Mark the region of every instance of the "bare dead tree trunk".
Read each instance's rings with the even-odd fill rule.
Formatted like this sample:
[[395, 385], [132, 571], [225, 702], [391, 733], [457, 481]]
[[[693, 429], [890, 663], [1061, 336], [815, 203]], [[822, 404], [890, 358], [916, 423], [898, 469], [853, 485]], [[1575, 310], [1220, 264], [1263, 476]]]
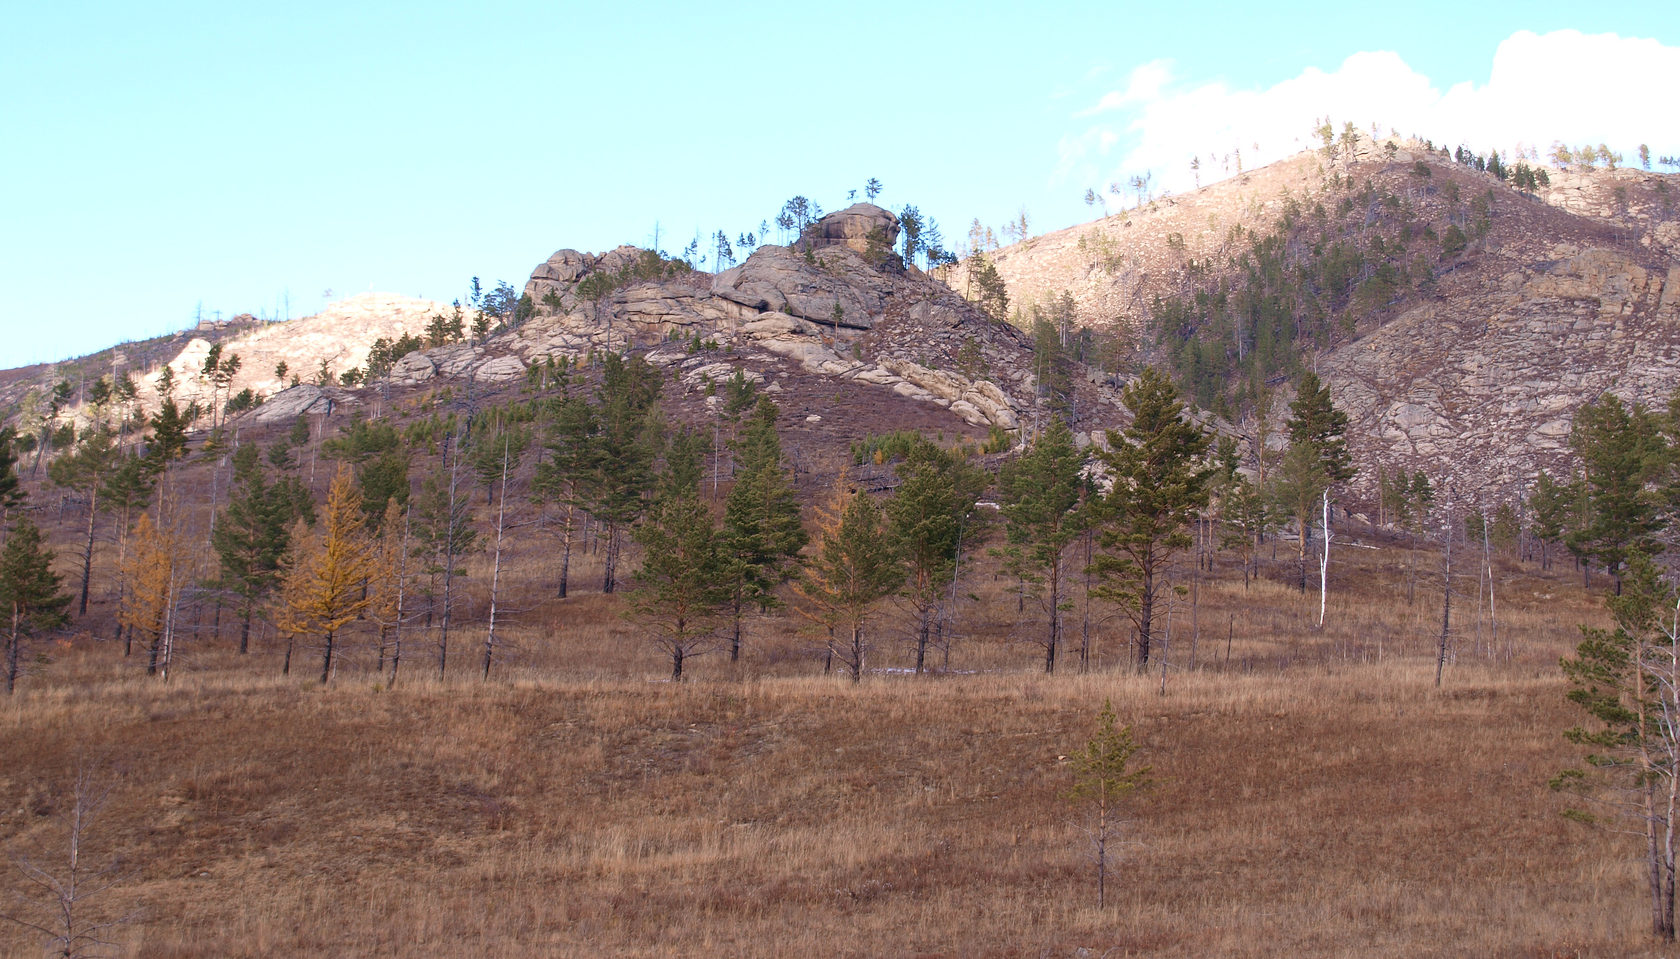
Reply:
[[442, 611], [439, 621], [440, 630], [438, 663], [440, 679], [446, 672], [449, 628], [452, 608], [452, 584], [454, 572], [459, 519], [456, 512], [459, 470], [459, 427], [453, 448], [447, 451], [450, 459], [450, 474], [446, 529], [445, 558]]
[[1489, 624], [1489, 649], [1494, 655], [1498, 655], [1498, 637], [1495, 593], [1494, 572], [1491, 559], [1491, 550], [1488, 525], [1485, 521], [1483, 525], [1484, 551], [1484, 563], [1487, 580]]
[[107, 954], [104, 950], [114, 944], [104, 937], [111, 928], [132, 921], [132, 915], [104, 921], [89, 917], [87, 901], [111, 888], [123, 878], [116, 863], [92, 869], [84, 863], [83, 846], [89, 825], [113, 791], [110, 782], [96, 782], [96, 770], [85, 765], [79, 769], [73, 789], [67, 850], [62, 872], [51, 871], [24, 857], [14, 857], [13, 864], [29, 885], [37, 889], [40, 898], [27, 913], [0, 913], [1, 919], [46, 936], [54, 956], [71, 959]]
[[1321, 530], [1322, 550], [1320, 561], [1320, 604], [1318, 624], [1319, 629], [1323, 628], [1325, 618], [1327, 591], [1327, 572], [1331, 534], [1329, 519], [1328, 490], [1323, 493]]
[[1447, 527], [1445, 544], [1443, 548], [1443, 608], [1441, 628], [1437, 646], [1437, 667], [1435, 682], [1437, 689], [1441, 685], [1448, 645], [1450, 625], [1451, 591], [1450, 571], [1451, 561], [1452, 525], [1450, 519]]
[[1083, 537], [1083, 566], [1081, 636], [1080, 650], [1081, 672], [1088, 672], [1090, 668], [1091, 650], [1090, 625], [1091, 625], [1090, 608], [1094, 529], [1086, 528]]
[[490, 589], [489, 618], [484, 651], [482, 678], [487, 680], [490, 674], [495, 645], [495, 629], [503, 537], [505, 526], [505, 502], [510, 440], [504, 433], [504, 461], [502, 465], [500, 505], [498, 509], [492, 580]]
[[407, 506], [404, 515], [404, 534], [401, 542], [399, 564], [396, 602], [393, 629], [393, 642], [391, 663], [390, 684], [395, 686], [402, 656], [402, 628], [404, 613], [406, 582], [406, 567], [409, 550], [410, 520], [412, 506]]

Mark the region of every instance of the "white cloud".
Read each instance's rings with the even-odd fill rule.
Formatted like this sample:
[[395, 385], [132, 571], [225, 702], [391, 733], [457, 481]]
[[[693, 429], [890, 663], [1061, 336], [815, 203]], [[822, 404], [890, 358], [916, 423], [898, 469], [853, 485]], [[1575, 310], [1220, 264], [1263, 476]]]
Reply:
[[1133, 69], [1124, 87], [1107, 93], [1076, 116], [1093, 118], [1091, 127], [1062, 139], [1055, 180], [1093, 186], [1151, 171], [1158, 189], [1185, 190], [1191, 187], [1190, 159], [1201, 156], [1203, 184], [1234, 171], [1234, 154], [1239, 151], [1245, 170], [1307, 148], [1317, 118], [1329, 115], [1339, 130], [1345, 120], [1368, 133], [1373, 124], [1451, 145], [1464, 143], [1481, 152], [1494, 147], [1505, 152], [1520, 144], [1544, 147], [1557, 139], [1573, 144], [1604, 142], [1632, 159], [1638, 144], [1648, 142], [1656, 155], [1680, 152], [1661, 97], [1680, 73], [1680, 49], [1651, 40], [1565, 30], [1541, 35], [1520, 31], [1497, 46], [1486, 84], [1459, 83], [1443, 91], [1392, 51], [1356, 52], [1330, 73], [1313, 68], [1265, 89], [1235, 89], [1221, 82], [1193, 83], [1174, 78], [1171, 63], [1156, 60]]

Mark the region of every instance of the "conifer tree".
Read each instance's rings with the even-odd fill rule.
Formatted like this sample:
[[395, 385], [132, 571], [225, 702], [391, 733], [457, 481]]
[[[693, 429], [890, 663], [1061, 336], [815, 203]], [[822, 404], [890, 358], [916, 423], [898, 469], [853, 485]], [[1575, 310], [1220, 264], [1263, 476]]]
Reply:
[[10, 510], [22, 504], [26, 497], [16, 467], [17, 463], [16, 434], [12, 426], [0, 427], [0, 522], [4, 522]]
[[1112, 702], [1107, 700], [1099, 714], [1096, 735], [1070, 757], [1074, 775], [1074, 784], [1068, 795], [1070, 801], [1088, 808], [1092, 818], [1087, 830], [1093, 846], [1099, 908], [1106, 906], [1106, 883], [1109, 855], [1109, 845], [1119, 832], [1126, 800], [1131, 794], [1149, 786], [1151, 766], [1133, 767], [1132, 760], [1138, 748], [1129, 725], [1119, 727]]
[[301, 483], [291, 476], [271, 485], [263, 475], [256, 445], [244, 444], [234, 455], [235, 482], [240, 486], [221, 514], [211, 538], [221, 566], [220, 583], [240, 597], [241, 626], [239, 652], [247, 654], [253, 615], [279, 578], [282, 559], [289, 545], [292, 527], [298, 520], [313, 521], [313, 505]]
[[[819, 510], [816, 549], [795, 589], [802, 598], [801, 613], [826, 629], [830, 638], [830, 653], [840, 655], [854, 683], [859, 682], [870, 646], [865, 633], [865, 624], [876, 603], [897, 591], [904, 578], [903, 567], [880, 510], [867, 495], [850, 489], [847, 476], [842, 472], [832, 498]], [[843, 636], [843, 643], [836, 646], [834, 636]]]
[[969, 516], [985, 487], [986, 477], [958, 454], [940, 448], [924, 439], [918, 439], [898, 468], [900, 487], [884, 506], [906, 570], [905, 594], [916, 616], [915, 672], [923, 673], [934, 617], [954, 578], [961, 549], [978, 541]]
[[349, 466], [341, 466], [332, 482], [320, 521], [314, 531], [303, 531], [285, 568], [277, 625], [297, 635], [320, 634], [323, 642], [321, 682], [325, 684], [331, 679], [339, 632], [367, 609], [372, 600], [366, 585], [374, 572], [374, 549], [363, 523], [360, 498]]
[[1122, 392], [1122, 401], [1134, 416], [1133, 423], [1122, 431], [1108, 431], [1109, 449], [1098, 454], [1113, 476], [1113, 485], [1099, 507], [1100, 541], [1105, 552], [1094, 563], [1103, 583], [1098, 594], [1117, 602], [1133, 621], [1137, 631], [1136, 664], [1140, 670], [1148, 665], [1153, 635], [1153, 610], [1178, 551], [1189, 545], [1188, 524], [1209, 501], [1208, 481], [1215, 470], [1203, 461], [1210, 442], [1204, 430], [1187, 419], [1175, 388], [1166, 376], [1149, 366]]
[[100, 496], [108, 472], [119, 455], [112, 434], [104, 430], [97, 430], [86, 435], [71, 453], [61, 456], [49, 465], [49, 476], [56, 485], [75, 491], [86, 498], [88, 510], [82, 549], [78, 615], [86, 615], [89, 596], [98, 516], [101, 510]]
[[1581, 407], [1576, 414], [1570, 438], [1571, 447], [1582, 463], [1587, 516], [1567, 537], [1568, 548], [1581, 558], [1600, 562], [1620, 590], [1622, 568], [1636, 555], [1654, 555], [1659, 547], [1656, 535], [1662, 527], [1658, 487], [1664, 472], [1669, 452], [1655, 417], [1638, 404], [1630, 407], [1608, 392], [1597, 401]]
[[473, 472], [486, 493], [486, 507], [490, 506], [495, 492], [502, 480], [504, 473], [510, 473], [517, 468], [530, 444], [530, 434], [522, 425], [506, 422], [504, 417], [494, 428], [487, 424], [479, 428], [470, 456]]
[[560, 371], [559, 387], [563, 393], [546, 405], [544, 427], [547, 439], [548, 456], [538, 462], [532, 482], [533, 493], [541, 501], [558, 505], [562, 512], [562, 538], [557, 598], [566, 598], [569, 586], [569, 569], [578, 514], [584, 509], [583, 486], [587, 465], [588, 439], [595, 429], [592, 408], [583, 398], [570, 394], [570, 372], [563, 366]]
[[737, 481], [726, 499], [720, 539], [721, 571], [727, 592], [731, 623], [730, 662], [738, 661], [741, 645], [743, 610], [750, 604], [767, 611], [779, 604], [774, 590], [788, 578], [790, 568], [809, 539], [801, 521], [799, 501], [786, 470], [775, 425], [778, 408], [768, 397], [762, 397], [736, 444]]
[[407, 505], [410, 489], [410, 453], [394, 426], [388, 422], [364, 420], [357, 416], [336, 436], [322, 443], [322, 454], [329, 458], [350, 464], [355, 470], [365, 517], [375, 527], [383, 520], [387, 503], [394, 500], [400, 506]]
[[148, 511], [142, 514], [134, 529], [133, 545], [123, 570], [122, 606], [119, 618], [122, 625], [140, 636], [148, 651], [147, 673], [167, 677], [173, 660], [176, 610], [182, 589], [191, 578], [191, 558], [186, 551], [184, 539], [173, 520], [166, 515], [157, 522]]
[[188, 423], [173, 397], [166, 395], [158, 412], [148, 420], [153, 433], [151, 445], [148, 454], [160, 471], [185, 455], [187, 444], [186, 434]]
[[60, 591], [60, 578], [51, 570], [52, 554], [45, 544], [39, 529], [26, 517], [13, 525], [0, 552], [0, 612], [6, 637], [5, 670], [7, 695], [13, 694], [20, 671], [22, 645], [26, 638], [61, 626], [67, 621], [66, 610], [72, 598]]
[[[1607, 801], [1644, 835], [1648, 898], [1653, 933], [1664, 942], [1675, 941], [1676, 854], [1680, 839], [1680, 729], [1674, 718], [1680, 714], [1680, 608], [1675, 591], [1648, 556], [1634, 551], [1625, 570], [1623, 592], [1607, 599], [1614, 629], [1582, 628], [1583, 638], [1574, 657], [1561, 661], [1571, 688], [1567, 697], [1594, 721], [1591, 727], [1575, 727], [1565, 733], [1569, 740], [1588, 749], [1585, 768], [1566, 769], [1550, 781], [1553, 788], [1582, 792]], [[1597, 817], [1577, 812], [1576, 817], [1591, 820]]]
[[580, 492], [589, 512], [604, 525], [605, 544], [602, 593], [613, 593], [624, 534], [642, 514], [655, 479], [655, 456], [663, 431], [658, 405], [662, 374], [638, 354], [628, 360], [609, 354], [604, 363], [603, 378], [593, 410], [592, 431], [585, 440], [581, 475]]
[[[119, 573], [117, 602], [121, 609], [128, 580], [121, 573], [127, 562], [129, 541], [134, 520], [144, 509], [151, 496], [157, 476], [153, 461], [131, 452], [120, 456], [117, 462], [107, 473], [102, 484], [101, 497], [105, 507], [116, 515], [118, 524], [116, 533], [118, 553], [117, 558]], [[132, 630], [126, 630], [129, 641], [124, 643], [124, 657], [132, 653]], [[122, 638], [126, 632], [119, 616], [117, 623], [117, 638]]]
[[1322, 500], [1335, 486], [1352, 478], [1356, 473], [1346, 446], [1345, 433], [1348, 421], [1346, 414], [1334, 406], [1328, 386], [1322, 383], [1314, 372], [1303, 373], [1297, 388], [1297, 397], [1291, 405], [1291, 417], [1284, 423], [1289, 436], [1289, 445], [1279, 470], [1278, 497], [1280, 503], [1296, 521], [1298, 536], [1299, 589], [1304, 592], [1306, 587], [1306, 552], [1310, 538], [1312, 519]]
[[1087, 489], [1082, 476], [1082, 458], [1063, 419], [1054, 416], [1048, 427], [1037, 436], [1028, 451], [1004, 467], [998, 479], [1002, 514], [1005, 521], [1006, 543], [997, 552], [1003, 558], [1006, 571], [1020, 579], [1045, 606], [1049, 627], [1039, 643], [1045, 647], [1045, 672], [1054, 672], [1061, 639], [1061, 614], [1069, 607], [1065, 581], [1067, 548], [1084, 532], [1089, 518], [1085, 505]]
[[1539, 544], [1542, 570], [1551, 569], [1551, 549], [1562, 543], [1566, 534], [1571, 503], [1577, 498], [1570, 484], [1556, 482], [1547, 471], [1542, 470], [1529, 497], [1531, 518], [1529, 532]]
[[687, 659], [705, 650], [713, 638], [718, 614], [729, 594], [719, 557], [717, 524], [699, 494], [699, 441], [686, 433], [672, 445], [660, 483], [661, 488], [644, 522], [635, 529], [634, 536], [645, 552], [642, 565], [635, 575], [631, 601], [635, 618], [647, 626], [655, 644], [671, 657], [673, 681], [682, 681]]

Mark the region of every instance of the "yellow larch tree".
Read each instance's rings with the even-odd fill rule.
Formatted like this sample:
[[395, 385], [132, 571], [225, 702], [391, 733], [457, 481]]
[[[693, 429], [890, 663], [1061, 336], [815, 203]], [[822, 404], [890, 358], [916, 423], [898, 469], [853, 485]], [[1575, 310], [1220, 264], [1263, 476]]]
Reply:
[[363, 521], [360, 496], [348, 464], [340, 467], [331, 485], [325, 510], [315, 529], [294, 537], [293, 552], [285, 572], [276, 619], [280, 628], [298, 635], [319, 635], [323, 638], [322, 684], [331, 679], [338, 633], [367, 609], [375, 597], [368, 585], [375, 572], [376, 549]]
[[167, 512], [156, 522], [149, 511], [140, 517], [132, 535], [132, 548], [122, 564], [122, 602], [118, 622], [140, 636], [148, 650], [147, 673], [167, 677], [173, 659], [176, 607], [182, 589], [192, 578], [189, 552], [184, 538]]

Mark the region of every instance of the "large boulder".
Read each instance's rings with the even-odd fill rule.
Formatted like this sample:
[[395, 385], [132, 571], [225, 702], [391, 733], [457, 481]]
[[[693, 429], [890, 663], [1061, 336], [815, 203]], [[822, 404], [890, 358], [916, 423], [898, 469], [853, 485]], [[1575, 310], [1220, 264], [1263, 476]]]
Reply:
[[900, 221], [892, 212], [868, 202], [855, 204], [845, 209], [825, 216], [818, 221], [811, 236], [812, 245], [819, 249], [832, 246], [845, 246], [860, 254], [868, 252], [870, 233], [880, 230], [888, 250], [895, 245], [900, 232]]
[[840, 305], [839, 327], [868, 330], [883, 314], [890, 288], [879, 272], [868, 268], [861, 256], [846, 248], [824, 249], [808, 260], [805, 255], [784, 247], [764, 246], [753, 252], [743, 264], [718, 274], [711, 284], [712, 295], [740, 306], [748, 313], [780, 312], [829, 327], [835, 325], [835, 304]]
[[264, 424], [289, 423], [301, 416], [327, 414], [331, 413], [334, 407], [348, 397], [344, 390], [326, 389], [315, 385], [303, 384], [279, 392], [245, 416], [251, 420]]

